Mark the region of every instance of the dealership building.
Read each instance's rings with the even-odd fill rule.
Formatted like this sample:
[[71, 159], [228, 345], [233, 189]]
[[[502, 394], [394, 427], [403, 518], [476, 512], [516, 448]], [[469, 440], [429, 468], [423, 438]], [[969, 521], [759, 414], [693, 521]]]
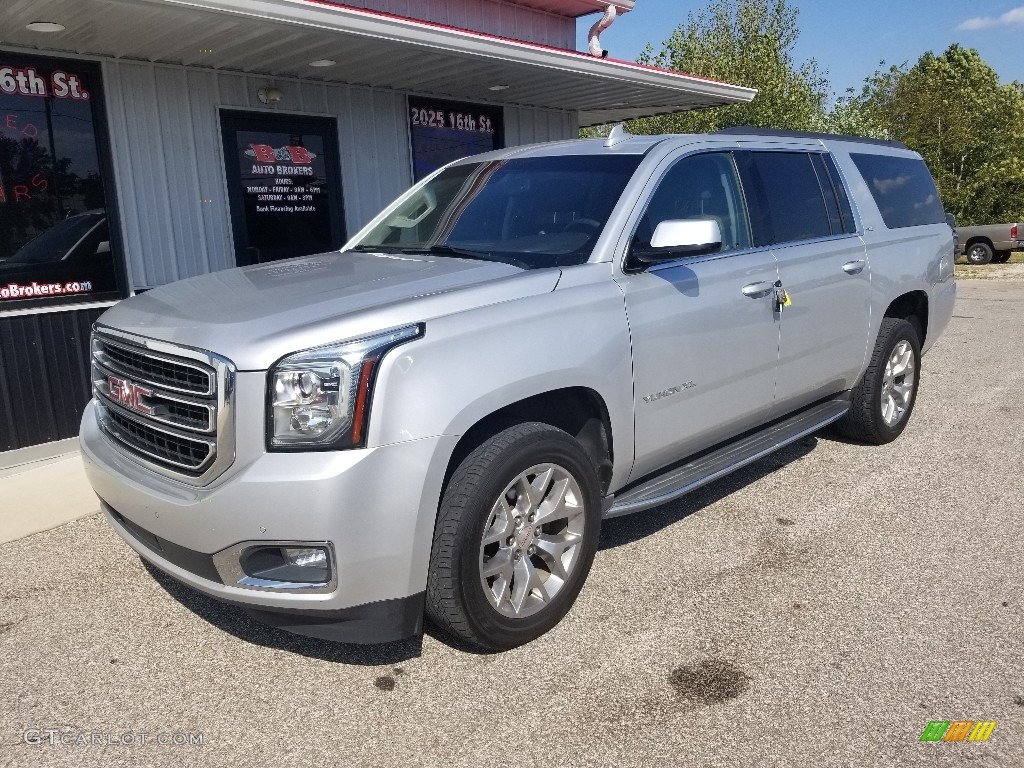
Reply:
[[414, 181], [455, 158], [496, 148], [577, 137], [580, 127], [750, 100], [752, 90], [631, 63], [576, 49], [577, 27], [620, 16], [599, 40], [614, 51], [616, 28], [630, 24], [632, 0], [9, 0], [0, 7], [0, 468], [54, 452], [77, 434], [82, 409], [90, 396], [88, 338], [91, 325], [108, 306], [134, 293], [203, 273], [336, 249]]

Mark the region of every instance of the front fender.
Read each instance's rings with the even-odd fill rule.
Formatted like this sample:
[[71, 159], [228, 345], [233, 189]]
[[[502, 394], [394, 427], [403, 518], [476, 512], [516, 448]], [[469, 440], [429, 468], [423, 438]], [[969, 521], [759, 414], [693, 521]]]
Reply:
[[571, 387], [587, 387], [603, 398], [609, 414], [615, 447], [614, 483], [627, 476], [633, 460], [633, 399], [630, 342], [622, 295], [611, 279], [608, 264], [592, 264], [566, 270], [566, 277], [554, 292], [491, 305], [430, 320], [423, 338], [399, 348], [383, 362], [374, 395], [368, 439], [371, 446], [444, 435], [461, 436], [477, 422], [505, 406], [544, 392]]

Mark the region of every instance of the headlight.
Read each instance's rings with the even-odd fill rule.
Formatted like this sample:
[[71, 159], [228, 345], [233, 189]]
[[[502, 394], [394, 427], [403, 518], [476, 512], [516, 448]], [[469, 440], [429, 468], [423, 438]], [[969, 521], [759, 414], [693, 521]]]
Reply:
[[422, 335], [424, 327], [417, 325], [363, 339], [312, 349], [285, 357], [270, 369], [268, 385], [269, 409], [268, 417], [269, 449], [274, 450], [361, 447], [365, 441], [370, 402], [378, 364], [386, 352], [404, 342]]

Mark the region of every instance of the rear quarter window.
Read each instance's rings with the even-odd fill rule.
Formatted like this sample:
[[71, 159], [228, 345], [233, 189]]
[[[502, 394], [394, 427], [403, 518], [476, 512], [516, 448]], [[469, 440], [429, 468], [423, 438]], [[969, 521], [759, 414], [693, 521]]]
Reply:
[[923, 160], [912, 158], [884, 155], [851, 153], [851, 158], [864, 179], [887, 227], [893, 229], [931, 224], [944, 223], [945, 217], [943, 206], [936, 186]]

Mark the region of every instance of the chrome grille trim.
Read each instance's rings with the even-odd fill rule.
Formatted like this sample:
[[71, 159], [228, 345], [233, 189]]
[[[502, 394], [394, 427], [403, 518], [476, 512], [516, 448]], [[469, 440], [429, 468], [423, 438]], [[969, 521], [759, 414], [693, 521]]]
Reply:
[[[148, 418], [171, 427], [210, 434], [216, 433], [216, 407], [212, 401], [175, 394], [171, 394], [161, 391], [153, 393], [152, 400], [157, 401], [155, 407], [156, 413], [147, 415]], [[122, 377], [126, 375], [105, 366], [94, 358], [92, 368], [92, 378], [93, 390], [102, 400], [106, 404], [118, 406], [109, 391], [107, 375]], [[181, 404], [203, 412], [203, 416], [199, 419], [199, 423], [191, 423], [183, 418], [174, 416], [173, 412], [167, 413], [160, 411], [168, 403]]]
[[[177, 467], [190, 474], [199, 474], [216, 456], [216, 441], [203, 439], [175, 430], [157, 427], [148, 423], [145, 418], [113, 403], [103, 401], [100, 405], [100, 419], [105, 432], [131, 453], [140, 455], [144, 458], [158, 457], [161, 462]], [[167, 455], [172, 452], [166, 449], [162, 452], [151, 449], [147, 451], [139, 444], [143, 441], [130, 435], [131, 426], [125, 426], [125, 421], [141, 430], [155, 434], [149, 439], [153, 441], [162, 440], [168, 443], [172, 441], [191, 446], [201, 447], [205, 454], [200, 461], [184, 461], [176, 460]]]
[[[184, 360], [161, 354], [154, 354], [131, 345], [117, 343], [105, 337], [95, 336], [92, 345], [92, 356], [114, 374], [159, 389], [202, 396], [213, 396], [216, 388], [216, 371], [211, 367], [194, 365]], [[172, 371], [175, 375], [153, 373], [157, 367]], [[133, 362], [133, 358], [145, 361], [145, 366]]]
[[[235, 368], [231, 361], [210, 351], [161, 342], [96, 324], [92, 335], [92, 389], [99, 426], [114, 447], [124, 456], [158, 474], [191, 485], [206, 486], [227, 469], [235, 459], [234, 408]], [[108, 375], [146, 389], [134, 399], [115, 398], [108, 385]]]

